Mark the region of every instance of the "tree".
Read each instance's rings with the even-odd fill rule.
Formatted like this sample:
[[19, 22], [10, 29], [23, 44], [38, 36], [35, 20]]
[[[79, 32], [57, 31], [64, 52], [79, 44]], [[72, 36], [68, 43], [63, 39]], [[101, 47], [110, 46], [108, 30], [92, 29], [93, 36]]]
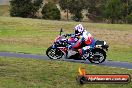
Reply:
[[61, 16], [60, 18], [60, 11], [54, 3], [48, 2], [50, 3], [45, 4], [43, 8], [41, 13], [42, 13], [44, 19], [56, 20], [60, 20]]
[[10, 3], [10, 15], [14, 17], [25, 17], [23, 18], [32, 17], [30, 18], [36, 17], [36, 13], [41, 7], [43, 0], [11, 0]]
[[70, 13], [72, 13], [75, 19], [75, 21], [81, 21], [83, 17], [82, 12], [82, 11], [84, 8], [83, 4], [83, 0], [71, 0], [69, 9]]
[[131, 14], [132, 12], [132, 0], [128, 0], [128, 14]]
[[122, 12], [123, 8], [122, 5], [121, 0], [108, 0], [105, 5], [104, 13], [104, 17], [109, 20], [112, 22], [110, 23], [118, 23], [119, 19], [123, 18], [122, 17]]
[[[67, 11], [68, 14], [68, 10], [72, 15], [73, 13], [73, 18], [75, 18], [75, 21], [82, 21], [80, 20], [83, 18], [82, 13], [83, 7], [84, 9], [83, 0], [60, 0], [59, 2], [61, 9]], [[76, 19], [77, 19], [78, 20], [76, 20]]]
[[126, 18], [128, 22], [128, 23], [132, 23], [132, 13], [130, 14], [126, 17]]
[[69, 18], [69, 16], [68, 16], [70, 4], [70, 0], [59, 0], [59, 4], [62, 10], [64, 10], [67, 14], [67, 21]]
[[102, 10], [105, 10], [103, 8], [106, 1], [107, 0], [82, 0], [83, 9], [87, 11], [88, 13], [86, 15], [88, 18], [94, 21], [96, 21], [96, 19], [100, 19], [102, 15]]

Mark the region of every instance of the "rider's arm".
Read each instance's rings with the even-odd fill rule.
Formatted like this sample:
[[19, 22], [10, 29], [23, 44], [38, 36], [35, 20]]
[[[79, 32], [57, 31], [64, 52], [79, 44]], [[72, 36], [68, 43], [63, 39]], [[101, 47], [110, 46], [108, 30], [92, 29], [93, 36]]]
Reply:
[[84, 42], [87, 44], [91, 44], [92, 42], [92, 38], [91, 37], [87, 37], [89, 38]]
[[80, 47], [83, 40], [83, 38], [81, 38], [73, 45], [72, 46], [73, 49]]
[[89, 44], [88, 45], [92, 43], [93, 36], [88, 32], [85, 33], [87, 34], [84, 33], [85, 40], [85, 44]]
[[66, 36], [73, 36], [75, 34], [66, 34]]

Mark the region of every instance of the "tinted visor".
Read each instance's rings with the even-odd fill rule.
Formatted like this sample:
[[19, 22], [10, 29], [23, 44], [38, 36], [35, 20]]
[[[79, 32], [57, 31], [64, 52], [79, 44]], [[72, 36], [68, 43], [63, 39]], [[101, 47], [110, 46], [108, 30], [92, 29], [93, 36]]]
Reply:
[[77, 35], [80, 34], [78, 30], [75, 30], [75, 34]]

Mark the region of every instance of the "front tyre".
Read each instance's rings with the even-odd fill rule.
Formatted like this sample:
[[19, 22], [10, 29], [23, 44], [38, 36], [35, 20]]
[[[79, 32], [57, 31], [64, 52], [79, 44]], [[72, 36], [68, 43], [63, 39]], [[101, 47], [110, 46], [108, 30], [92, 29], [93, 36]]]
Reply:
[[46, 55], [51, 59], [58, 59], [62, 58], [63, 54], [59, 49], [55, 48], [49, 47], [46, 52]]
[[88, 60], [92, 63], [98, 64], [104, 62], [106, 58], [106, 52], [104, 50], [98, 49], [96, 49], [92, 51], [92, 58], [91, 58]]

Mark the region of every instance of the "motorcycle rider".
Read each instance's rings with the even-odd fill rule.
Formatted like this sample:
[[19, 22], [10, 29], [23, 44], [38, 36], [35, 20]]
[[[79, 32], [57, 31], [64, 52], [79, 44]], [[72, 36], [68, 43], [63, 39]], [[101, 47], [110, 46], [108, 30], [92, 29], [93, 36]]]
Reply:
[[78, 40], [75, 44], [71, 45], [68, 46], [68, 49], [77, 49], [80, 55], [80, 58], [85, 52], [85, 51], [89, 50], [93, 48], [95, 44], [95, 41], [92, 35], [84, 29], [84, 27], [80, 24], [78, 25], [76, 25], [74, 29], [75, 31], [75, 36], [79, 38]]

